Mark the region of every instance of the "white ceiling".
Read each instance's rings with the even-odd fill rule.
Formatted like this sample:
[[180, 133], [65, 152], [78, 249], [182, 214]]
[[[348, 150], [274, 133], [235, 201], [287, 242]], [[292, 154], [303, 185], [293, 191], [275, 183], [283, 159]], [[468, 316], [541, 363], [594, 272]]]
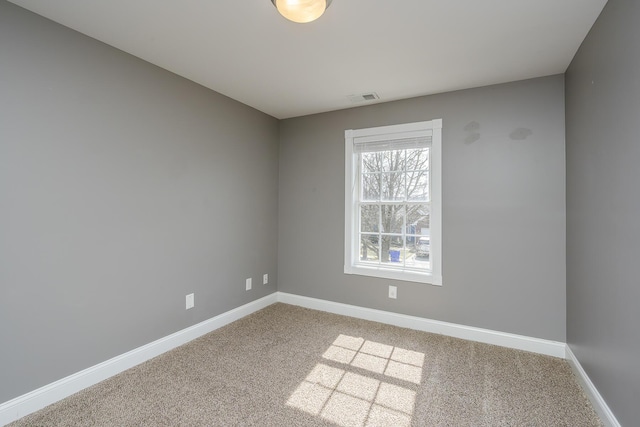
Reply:
[[336, 0], [319, 20], [308, 24], [296, 24], [283, 19], [268, 0], [9, 0], [14, 3], [278, 118], [285, 118], [357, 106], [347, 96], [375, 92], [380, 96], [379, 102], [563, 73], [605, 4], [605, 0]]

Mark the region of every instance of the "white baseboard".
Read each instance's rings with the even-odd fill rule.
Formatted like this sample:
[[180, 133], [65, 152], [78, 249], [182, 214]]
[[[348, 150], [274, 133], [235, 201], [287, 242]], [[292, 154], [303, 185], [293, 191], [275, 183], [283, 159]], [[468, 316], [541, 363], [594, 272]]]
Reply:
[[565, 358], [565, 343], [484, 329], [401, 314], [339, 303], [286, 293], [278, 292], [278, 301], [289, 304], [367, 320], [375, 321], [387, 324], [479, 342], [490, 344], [562, 358]]
[[608, 406], [582, 367], [577, 358], [568, 345], [567, 346], [566, 351], [567, 355], [566, 358], [586, 394], [591, 402], [594, 409], [598, 414], [606, 427], [621, 427], [621, 426]]
[[81, 390], [97, 383], [201, 336], [270, 305], [277, 301], [277, 294], [274, 293], [167, 336], [69, 376], [11, 400], [0, 404], [0, 426], [7, 424], [45, 407]]

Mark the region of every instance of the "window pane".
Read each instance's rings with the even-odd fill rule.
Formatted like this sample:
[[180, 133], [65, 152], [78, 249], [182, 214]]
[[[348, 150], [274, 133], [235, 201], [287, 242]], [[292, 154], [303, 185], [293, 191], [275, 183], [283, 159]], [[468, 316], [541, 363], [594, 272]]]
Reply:
[[394, 172], [392, 173], [383, 173], [381, 179], [382, 183], [382, 192], [381, 199], [387, 201], [405, 200], [405, 174], [401, 173]]
[[420, 171], [410, 171], [406, 173], [407, 191], [407, 200], [414, 201], [429, 201], [429, 172], [424, 170]]
[[381, 251], [382, 255], [381, 259], [383, 263], [387, 263], [394, 266], [401, 266], [404, 264], [404, 260], [406, 253], [403, 243], [402, 237], [398, 236], [382, 236]]
[[362, 165], [362, 171], [365, 173], [373, 172], [377, 172], [381, 170], [382, 166], [382, 162], [383, 152], [372, 152], [370, 153], [362, 153], [361, 157]]
[[360, 208], [360, 232], [379, 232], [379, 215], [380, 209], [378, 205], [362, 205]]
[[374, 173], [367, 173], [363, 174], [362, 185], [362, 200], [371, 201], [375, 201], [380, 199], [380, 184], [381, 178], [380, 174]]
[[429, 172], [430, 168], [429, 159], [429, 148], [411, 149], [407, 150], [406, 159], [406, 170], [407, 200], [418, 201], [428, 201], [430, 196], [429, 193]]
[[389, 252], [391, 249], [391, 243], [392, 237], [390, 236], [381, 236], [381, 258], [382, 262], [389, 262], [390, 260], [390, 256]]
[[410, 255], [405, 258], [405, 266], [411, 268], [427, 270], [431, 269], [430, 254], [431, 253], [430, 238], [426, 236], [421, 236], [418, 235], [414, 236], [407, 236], [407, 250], [409, 251]]
[[400, 234], [403, 233], [404, 226], [405, 210], [405, 205], [381, 205], [381, 216], [382, 232], [387, 233], [396, 233]]
[[408, 250], [413, 253], [415, 248], [415, 243], [416, 243], [419, 236], [413, 235], [407, 235], [405, 239], [405, 243]]
[[426, 236], [419, 236], [415, 241], [414, 249], [416, 254], [416, 259], [429, 258], [430, 254], [430, 237], [425, 235]]
[[407, 207], [407, 228], [410, 233], [414, 233], [418, 235], [429, 235], [430, 219], [430, 209], [428, 204], [419, 204], [415, 205], [409, 204]]
[[379, 261], [379, 236], [372, 234], [362, 234], [360, 237], [360, 257], [361, 261]]
[[406, 150], [392, 150], [381, 152], [381, 171], [385, 172], [389, 172], [400, 171], [405, 169], [405, 154]]
[[429, 148], [425, 148], [421, 149], [408, 149], [406, 153], [406, 170], [429, 170]]

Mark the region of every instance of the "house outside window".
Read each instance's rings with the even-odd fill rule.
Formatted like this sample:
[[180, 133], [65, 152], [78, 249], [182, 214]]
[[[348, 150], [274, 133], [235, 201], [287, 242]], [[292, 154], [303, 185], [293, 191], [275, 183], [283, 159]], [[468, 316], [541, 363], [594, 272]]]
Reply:
[[441, 176], [442, 119], [430, 121], [345, 131], [345, 262], [344, 273], [420, 282], [438, 285], [442, 284], [441, 264], [442, 260]]

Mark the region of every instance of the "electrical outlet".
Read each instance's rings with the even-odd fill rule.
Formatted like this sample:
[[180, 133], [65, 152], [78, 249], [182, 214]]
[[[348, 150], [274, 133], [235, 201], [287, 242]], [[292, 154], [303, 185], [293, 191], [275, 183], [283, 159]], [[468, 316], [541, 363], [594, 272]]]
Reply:
[[189, 309], [194, 307], [194, 294], [192, 293], [187, 295], [186, 296], [186, 309]]
[[395, 286], [390, 285], [389, 288], [388, 293], [388, 297], [392, 299], [397, 299], [397, 287]]
[[268, 274], [264, 274], [263, 277], [263, 284], [268, 284]]
[[246, 290], [248, 291], [252, 289], [252, 278], [247, 278], [246, 281]]

